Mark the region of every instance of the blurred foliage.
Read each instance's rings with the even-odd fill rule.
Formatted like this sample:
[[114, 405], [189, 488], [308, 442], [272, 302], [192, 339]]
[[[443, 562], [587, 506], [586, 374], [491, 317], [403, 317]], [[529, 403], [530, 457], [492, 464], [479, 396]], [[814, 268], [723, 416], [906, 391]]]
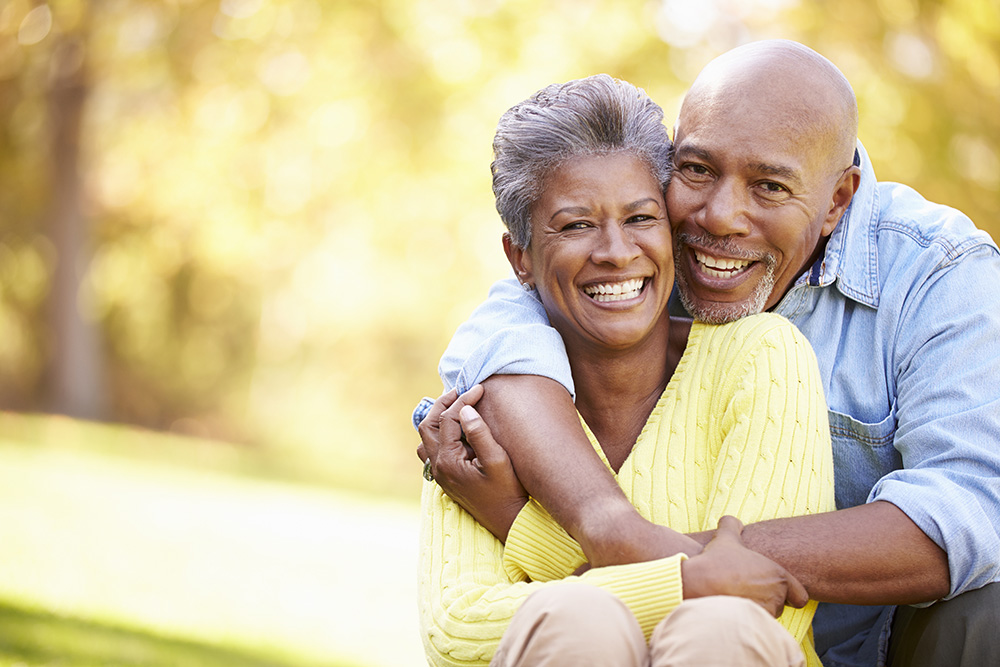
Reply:
[[[489, 184], [490, 145], [495, 121], [506, 108], [547, 84], [604, 71], [643, 86], [674, 117], [684, 90], [707, 60], [741, 42], [783, 36], [809, 44], [838, 64], [858, 91], [862, 136], [882, 179], [908, 182], [930, 198], [962, 209], [995, 237], [1000, 237], [1000, 7], [995, 0], [708, 0], [698, 3], [681, 0], [337, 0], [1, 0], [0, 5], [0, 407], [28, 412], [49, 409], [47, 378], [56, 335], [46, 308], [58, 262], [78, 263], [82, 280], [74, 302], [101, 335], [108, 420], [239, 442], [303, 461], [333, 481], [416, 495], [419, 479], [409, 412], [419, 396], [437, 393], [436, 362], [454, 328], [484, 296], [490, 282], [507, 274]], [[73, 256], [58, 256], [46, 226], [47, 212], [64, 194], [51, 188], [52, 85], [59, 71], [76, 68], [84, 74], [86, 98], [79, 169], [89, 244]]]

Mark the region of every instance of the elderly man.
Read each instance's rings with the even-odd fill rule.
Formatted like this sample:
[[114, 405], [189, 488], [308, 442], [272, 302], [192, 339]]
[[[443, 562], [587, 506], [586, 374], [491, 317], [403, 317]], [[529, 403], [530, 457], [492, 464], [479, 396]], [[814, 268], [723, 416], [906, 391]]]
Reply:
[[[867, 154], [857, 141], [857, 112], [853, 91], [838, 69], [819, 54], [794, 42], [765, 40], [734, 49], [706, 66], [686, 96], [674, 130], [675, 172], [665, 198], [672, 225], [679, 298], [692, 317], [717, 324], [769, 309], [796, 323], [814, 347], [825, 385], [834, 450], [837, 512], [746, 525], [743, 543], [787, 567], [822, 604], [814, 622], [817, 650], [827, 665], [1000, 665], [1000, 585], [1000, 297], [1000, 253], [993, 241], [958, 211], [928, 202], [907, 186], [877, 182]], [[435, 424], [424, 424], [419, 454], [447, 492], [502, 537], [525, 505], [524, 493], [510, 493], [513, 474], [580, 544], [592, 567], [647, 560], [665, 556], [660, 529], [638, 517], [588, 443], [572, 405], [573, 383], [558, 336], [549, 331], [538, 299], [505, 280], [459, 331], [440, 364], [445, 384], [463, 390], [480, 381], [487, 391], [477, 406], [489, 428], [459, 398]], [[487, 466], [463, 456], [457, 424], [460, 416], [472, 447], [491, 451], [494, 435], [510, 458]], [[416, 423], [428, 412], [426, 403], [414, 413]]]

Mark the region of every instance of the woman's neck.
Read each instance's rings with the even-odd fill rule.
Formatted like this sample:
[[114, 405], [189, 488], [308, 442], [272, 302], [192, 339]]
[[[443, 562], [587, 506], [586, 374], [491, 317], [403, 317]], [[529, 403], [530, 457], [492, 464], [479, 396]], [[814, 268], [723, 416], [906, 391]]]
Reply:
[[613, 469], [617, 471], [627, 457], [673, 373], [685, 348], [690, 325], [690, 320], [668, 320], [645, 340], [628, 350], [567, 350], [577, 391], [576, 406], [602, 447]]

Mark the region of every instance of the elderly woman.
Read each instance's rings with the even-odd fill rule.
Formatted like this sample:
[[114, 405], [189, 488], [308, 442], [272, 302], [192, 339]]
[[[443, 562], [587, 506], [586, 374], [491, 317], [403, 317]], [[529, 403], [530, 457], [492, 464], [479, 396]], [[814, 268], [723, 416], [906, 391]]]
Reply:
[[[503, 664], [692, 664], [684, 654], [729, 664], [819, 664], [808, 633], [815, 604], [806, 604], [804, 590], [776, 564], [743, 548], [738, 539], [740, 523], [833, 509], [832, 463], [826, 412], [816, 363], [809, 345], [791, 324], [768, 313], [717, 326], [672, 319], [666, 310], [675, 275], [663, 192], [670, 176], [669, 141], [659, 108], [639, 89], [604, 74], [543, 89], [502, 116], [494, 142], [493, 182], [498, 211], [508, 230], [502, 244], [518, 281], [537, 296], [565, 345], [577, 392], [576, 407], [593, 446], [640, 514], [671, 531], [675, 554], [655, 561], [587, 569], [581, 549], [534, 500], [524, 504], [510, 528], [495, 529], [500, 541], [428, 476], [422, 495], [423, 517], [420, 574], [420, 621], [428, 661], [442, 665]], [[802, 609], [785, 608], [777, 623], [761, 608], [768, 596], [796, 603]], [[420, 428], [425, 437], [455, 396], [440, 399]], [[716, 537], [705, 546], [684, 535], [717, 528]]]

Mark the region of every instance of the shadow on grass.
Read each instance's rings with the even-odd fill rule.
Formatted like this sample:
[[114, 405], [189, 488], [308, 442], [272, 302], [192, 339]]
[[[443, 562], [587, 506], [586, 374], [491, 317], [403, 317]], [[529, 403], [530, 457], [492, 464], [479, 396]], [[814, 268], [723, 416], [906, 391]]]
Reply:
[[[122, 667], [126, 666], [163, 667], [312, 667], [309, 663], [296, 659], [277, 658], [249, 652], [245, 649], [225, 647], [157, 635], [151, 632], [45, 612], [0, 601], [0, 664], [7, 665], [75, 667]], [[329, 667], [349, 667], [342, 664]]]

